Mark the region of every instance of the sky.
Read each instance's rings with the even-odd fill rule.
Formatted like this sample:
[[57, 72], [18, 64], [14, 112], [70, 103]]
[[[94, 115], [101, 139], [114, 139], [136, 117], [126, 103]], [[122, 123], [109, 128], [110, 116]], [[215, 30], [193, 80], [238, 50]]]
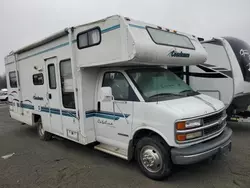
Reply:
[[0, 0], [0, 74], [3, 74], [5, 70], [4, 65], [4, 58], [10, 51], [15, 50], [44, 38], [51, 34], [67, 27], [83, 24], [107, 17], [115, 14], [119, 14], [124, 16], [169, 28], [209, 39], [213, 37], [228, 36], [236, 37], [246, 41], [250, 44], [250, 0]]

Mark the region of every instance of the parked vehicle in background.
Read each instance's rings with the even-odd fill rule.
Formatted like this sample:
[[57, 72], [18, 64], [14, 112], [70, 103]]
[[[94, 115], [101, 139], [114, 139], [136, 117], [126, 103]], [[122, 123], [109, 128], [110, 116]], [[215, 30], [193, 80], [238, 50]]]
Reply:
[[6, 89], [1, 89], [0, 92], [0, 101], [8, 101], [8, 90]]
[[96, 149], [127, 160], [136, 159], [142, 172], [147, 176], [153, 179], [161, 179], [169, 175], [172, 169], [172, 164], [191, 164], [230, 150], [231, 146], [231, 129], [227, 127], [225, 107], [221, 101], [195, 91], [183, 81], [170, 71], [162, 66], [178, 66], [197, 65], [205, 62], [207, 57], [206, 52], [196, 37], [184, 33], [120, 16], [112, 16], [95, 22], [65, 29], [38, 42], [25, 47], [7, 56], [5, 60], [11, 117], [32, 126], [37, 126], [39, 137], [44, 140], [50, 140], [52, 133], [84, 145], [94, 143]]
[[229, 120], [240, 122], [250, 122], [250, 111], [247, 110], [250, 104], [250, 45], [243, 41], [239, 39], [231, 37], [225, 37], [221, 38], [214, 38], [211, 40], [201, 42], [205, 49], [208, 53], [208, 58], [205, 64], [190, 66], [186, 69], [187, 81], [191, 87], [200, 92], [204, 94], [209, 95], [222, 101], [223, 101], [226, 106]]

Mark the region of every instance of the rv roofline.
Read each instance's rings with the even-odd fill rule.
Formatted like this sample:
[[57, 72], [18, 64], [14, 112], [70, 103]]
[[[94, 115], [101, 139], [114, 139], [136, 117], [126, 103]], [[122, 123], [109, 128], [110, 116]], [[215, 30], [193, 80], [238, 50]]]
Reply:
[[[68, 34], [68, 29], [70, 28], [66, 28], [58, 32], [51, 35], [50, 36], [36, 42], [22, 48], [17, 50], [17, 51], [14, 52], [9, 55], [10, 57], [13, 53], [15, 54], [19, 54], [30, 50], [43, 45], [50, 42], [62, 37]], [[79, 25], [74, 27], [69, 27], [72, 28], [77, 28], [83, 26], [89, 25], [95, 23], [103, 22], [109, 18], [114, 17], [123, 17], [120, 15], [114, 15], [112, 16], [106, 17], [105, 19], [101, 19], [97, 21], [91, 22], [90, 22], [86, 24]]]
[[39, 41], [31, 44], [20, 49], [14, 52], [15, 54], [19, 54], [30, 50], [45, 44], [57, 39], [62, 37], [68, 34], [68, 29], [70, 28], [66, 28], [56, 33], [54, 33], [54, 34]]
[[84, 26], [86, 26], [98, 23], [103, 22], [104, 22], [108, 19], [114, 17], [123, 17], [123, 16], [116, 14], [118, 15], [114, 15], [106, 17], [106, 18], [91, 22], [88, 23], [75, 26], [74, 28], [78, 28]]

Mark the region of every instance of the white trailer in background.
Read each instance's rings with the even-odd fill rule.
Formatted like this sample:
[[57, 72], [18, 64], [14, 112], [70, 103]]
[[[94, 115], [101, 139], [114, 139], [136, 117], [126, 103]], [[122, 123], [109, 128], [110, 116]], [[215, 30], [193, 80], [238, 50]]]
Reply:
[[0, 101], [7, 101], [8, 99], [8, 90], [6, 89], [1, 89], [0, 92]]
[[44, 140], [50, 140], [52, 133], [84, 145], [96, 142], [95, 148], [127, 160], [136, 159], [143, 173], [152, 179], [162, 179], [171, 173], [172, 163], [179, 164], [188, 164], [200, 161], [230, 149], [232, 130], [226, 127], [226, 120], [225, 106], [221, 101], [193, 91], [189, 86], [170, 71], [160, 67], [168, 65], [177, 66], [195, 65], [205, 62], [207, 54], [197, 38], [193, 36], [120, 16], [113, 16], [95, 22], [65, 29], [45, 39], [16, 51], [5, 58], [10, 108], [11, 117], [32, 126], [37, 126], [40, 138]]
[[214, 38], [208, 41], [203, 41], [202, 44], [208, 53], [208, 58], [205, 64], [195, 66], [191, 66], [186, 69], [187, 80], [191, 87], [200, 92], [204, 94], [209, 95], [223, 101], [227, 108], [228, 119], [233, 121], [244, 122], [250, 122], [250, 112], [248, 111], [248, 107], [250, 104], [250, 46], [245, 42], [239, 39], [231, 37], [225, 37], [221, 38]]

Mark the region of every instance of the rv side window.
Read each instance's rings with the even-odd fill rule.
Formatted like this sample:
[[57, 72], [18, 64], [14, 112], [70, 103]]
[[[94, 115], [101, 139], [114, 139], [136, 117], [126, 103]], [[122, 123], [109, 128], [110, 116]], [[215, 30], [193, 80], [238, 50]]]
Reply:
[[74, 89], [73, 86], [73, 78], [72, 74], [71, 61], [69, 58], [68, 60], [64, 60], [60, 62], [60, 74], [61, 78], [62, 96], [62, 102], [64, 107], [67, 108], [75, 109]]
[[40, 74], [34, 74], [33, 77], [33, 84], [36, 85], [43, 85], [44, 83], [44, 78], [42, 73], [38, 73]]
[[77, 45], [79, 49], [81, 49], [93, 46], [100, 44], [101, 40], [101, 31], [99, 27], [95, 28], [94, 28], [83, 32], [78, 34], [77, 37]]
[[10, 72], [9, 73], [9, 77], [10, 87], [12, 88], [16, 88], [17, 86], [17, 81], [16, 72], [14, 71]]
[[163, 45], [178, 47], [183, 48], [191, 49], [195, 49], [192, 43], [188, 37], [187, 36], [175, 33], [163, 30], [150, 27], [146, 27], [147, 30], [151, 38], [156, 44]]
[[114, 97], [115, 100], [135, 101], [139, 101], [139, 100], [131, 87], [126, 79], [122, 73], [118, 72], [106, 72], [104, 76], [102, 86], [105, 87], [111, 87], [112, 89], [112, 93]]
[[49, 85], [50, 89], [56, 89], [57, 86], [56, 81], [56, 80], [55, 65], [53, 64], [49, 64], [48, 67], [48, 71]]

